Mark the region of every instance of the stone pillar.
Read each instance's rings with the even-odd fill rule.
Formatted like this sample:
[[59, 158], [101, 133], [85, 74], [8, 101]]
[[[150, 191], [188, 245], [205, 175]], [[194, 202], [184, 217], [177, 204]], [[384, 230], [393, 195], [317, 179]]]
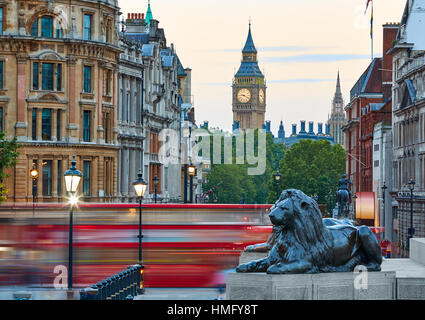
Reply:
[[124, 158], [122, 162], [123, 168], [124, 170], [122, 178], [123, 178], [123, 193], [122, 191], [123, 196], [128, 197], [129, 193], [129, 149], [127, 146], [124, 150]]
[[70, 168], [68, 162], [69, 164], [69, 160], [68, 156], [63, 156], [62, 159], [61, 163], [62, 167], [61, 174], [62, 177], [61, 178], [62, 183], [61, 192], [61, 196], [67, 196], [67, 194], [64, 177], [65, 172]]
[[[117, 110], [117, 120], [120, 121], [122, 120], [122, 97], [121, 93], [122, 85], [122, 75], [120, 74], [118, 74], [118, 79], [117, 83], [118, 87], [116, 88], [117, 92], [116, 93], [118, 96], [118, 102], [116, 110]], [[114, 88], [114, 93], [115, 91], [115, 87]], [[114, 84], [115, 85], [115, 81]]]
[[131, 114], [130, 122], [133, 124], [137, 123], [136, 122], [136, 105], [135, 100], [136, 80], [133, 76], [131, 79], [130, 88], [131, 89], [130, 94], [130, 99], [131, 103], [130, 108], [131, 111], [130, 116]]
[[98, 186], [99, 190], [103, 190], [104, 194], [105, 192], [105, 173], [104, 175], [105, 169], [104, 162], [104, 158], [103, 156], [99, 156], [98, 165]]
[[113, 70], [113, 103], [115, 107], [113, 110], [113, 118], [112, 116], [113, 121], [111, 122], [113, 122], [111, 130], [113, 130], [113, 133], [112, 138], [114, 144], [117, 140], [118, 134], [117, 128], [119, 111], [117, 111], [119, 102], [118, 101], [118, 97], [119, 93], [118, 88], [118, 74], [117, 70]]
[[26, 93], [26, 78], [27, 80], [26, 71], [26, 67], [28, 60], [25, 54], [17, 54], [17, 115], [16, 124], [15, 126], [16, 130], [16, 134], [18, 141], [26, 141], [26, 131], [27, 125], [25, 121], [25, 107], [26, 101], [25, 103]]
[[68, 82], [69, 88], [69, 103], [68, 126], [67, 125], [68, 132], [68, 141], [72, 143], [77, 143], [79, 139], [77, 130], [78, 128], [76, 122], [76, 102], [79, 98], [76, 91], [76, 64], [77, 60], [75, 57], [71, 57], [68, 62], [69, 72], [69, 78]]
[[98, 112], [97, 117], [98, 121], [97, 132], [97, 139], [98, 143], [102, 144], [105, 143], [104, 134], [104, 129], [102, 124], [103, 120], [103, 86], [104, 80], [103, 82], [104, 72], [103, 67], [104, 63], [100, 62], [98, 64]]
[[53, 196], [54, 200], [57, 200], [58, 192], [58, 182], [57, 184], [58, 178], [58, 161], [55, 157], [52, 162], [52, 198]]
[[[117, 194], [119, 198], [121, 196], [121, 171], [119, 171], [120, 174], [118, 174], [117, 179]], [[121, 155], [122, 149], [121, 147], [118, 151], [117, 165], [118, 169], [119, 170], [120, 170], [121, 164]]]
[[65, 110], [62, 110], [60, 113], [60, 121], [61, 125], [60, 130], [60, 140], [65, 140]]
[[52, 141], [57, 141], [57, 110], [55, 109], [51, 109], [51, 113], [52, 117], [51, 116], [52, 126], [51, 125], [52, 134], [51, 132]]
[[[33, 200], [33, 181], [31, 178], [28, 180], [27, 189], [27, 200], [28, 202], [32, 202]], [[33, 156], [31, 155], [27, 155], [27, 164], [26, 177], [30, 177], [30, 172], [33, 167]], [[17, 178], [15, 177], [14, 177], [15, 179]]]
[[[43, 183], [42, 185], [43, 175], [43, 169], [42, 162], [43, 162], [42, 158], [38, 158], [37, 164], [37, 168], [39, 175], [37, 179], [37, 198], [40, 199], [42, 196], [42, 191]], [[37, 200], [39, 201], [41, 200]]]
[[93, 169], [92, 167], [93, 173], [92, 179], [93, 183], [93, 186], [92, 191], [93, 189], [93, 194], [97, 199], [99, 196], [99, 178], [98, 174], [99, 158], [97, 157], [93, 157], [92, 163]]
[[[130, 170], [129, 179], [131, 181], [135, 180], [136, 178], [136, 171], [135, 173], [136, 165], [136, 152], [133, 146], [131, 149], [129, 165]], [[134, 188], [131, 188], [131, 190], [129, 190], [129, 195], [132, 197], [136, 196], [135, 195]]]
[[41, 108], [37, 108], [36, 111], [36, 137], [38, 141], [41, 141], [42, 139], [42, 110]]

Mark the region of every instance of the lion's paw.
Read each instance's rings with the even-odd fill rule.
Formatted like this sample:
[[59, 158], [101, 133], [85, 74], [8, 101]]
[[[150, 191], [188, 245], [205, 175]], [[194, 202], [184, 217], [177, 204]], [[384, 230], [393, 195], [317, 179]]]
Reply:
[[280, 274], [285, 273], [283, 269], [277, 265], [273, 265], [269, 267], [266, 272], [268, 273], [266, 274]]
[[248, 264], [242, 264], [237, 267], [236, 268], [236, 272], [244, 273], [245, 272], [249, 272]]

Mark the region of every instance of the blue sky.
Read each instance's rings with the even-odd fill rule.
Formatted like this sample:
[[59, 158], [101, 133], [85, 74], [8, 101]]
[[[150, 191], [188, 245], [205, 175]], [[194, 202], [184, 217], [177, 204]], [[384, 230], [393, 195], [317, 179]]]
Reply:
[[[364, 14], [366, 0], [234, 0], [230, 1], [218, 0], [150, 0], [154, 18], [160, 21], [160, 27], [164, 28], [168, 44], [173, 43], [184, 66], [192, 68], [192, 90], [196, 111], [195, 115], [198, 123], [208, 120], [212, 126], [230, 130], [232, 123], [232, 94], [231, 87], [233, 76], [239, 67], [241, 58], [241, 50], [246, 40], [248, 29], [248, 21], [251, 16], [253, 39], [258, 51], [259, 65], [267, 79], [267, 106], [266, 119], [272, 121], [272, 129], [275, 134], [282, 119], [286, 132], [290, 132], [291, 124], [302, 120], [318, 122], [325, 122], [331, 109], [331, 103], [335, 90], [337, 72], [340, 71], [342, 89], [345, 103], [349, 102], [349, 91], [370, 62], [370, 11]], [[389, 22], [400, 22], [406, 0], [374, 0], [374, 57], [382, 56], [382, 24]], [[147, 1], [118, 0], [125, 16], [130, 12], [146, 12]]]

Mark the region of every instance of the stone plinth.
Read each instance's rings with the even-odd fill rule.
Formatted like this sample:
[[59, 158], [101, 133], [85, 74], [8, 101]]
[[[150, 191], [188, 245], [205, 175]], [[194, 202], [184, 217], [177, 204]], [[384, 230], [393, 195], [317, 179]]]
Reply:
[[[395, 299], [399, 300], [414, 299], [425, 300], [425, 238], [412, 238], [411, 243], [410, 259], [384, 259], [381, 268], [381, 272], [368, 272], [368, 290], [355, 290], [353, 280], [356, 274], [352, 273], [334, 273], [307, 275], [268, 275], [264, 273], [229, 274], [227, 285], [227, 299], [264, 299], [268, 300], [281, 299], [304, 299], [311, 300], [338, 299]], [[266, 257], [268, 253], [242, 252], [240, 259], [241, 264]], [[389, 290], [393, 285], [392, 294]]]
[[410, 248], [411, 248], [409, 256], [411, 260], [412, 260], [425, 266], [425, 238], [412, 238], [410, 241]]
[[227, 280], [226, 299], [233, 300], [377, 300], [381, 299], [390, 300], [396, 299], [396, 276], [395, 272], [369, 272], [367, 275], [367, 288], [355, 289], [355, 278], [360, 275], [349, 272], [346, 273], [293, 274], [281, 275], [269, 275], [265, 273], [230, 273]]

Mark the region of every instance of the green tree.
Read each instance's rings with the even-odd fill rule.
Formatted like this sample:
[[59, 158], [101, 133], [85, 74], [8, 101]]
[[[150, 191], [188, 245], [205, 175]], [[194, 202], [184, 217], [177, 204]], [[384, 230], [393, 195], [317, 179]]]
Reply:
[[279, 184], [280, 190], [293, 188], [298, 189], [310, 196], [316, 194], [318, 195], [318, 202], [321, 204], [328, 204], [330, 200], [328, 191], [332, 190], [333, 199], [331, 204], [333, 207], [335, 200], [334, 194], [337, 188], [338, 182], [345, 170], [345, 162], [346, 156], [345, 151], [341, 145], [337, 144], [332, 146], [330, 142], [325, 140], [313, 141], [309, 140], [303, 140], [291, 146], [280, 163], [281, 180]]
[[18, 154], [17, 150], [19, 147], [16, 138], [7, 141], [5, 132], [0, 131], [0, 203], [5, 201], [7, 194], [8, 190], [4, 188], [3, 180], [9, 176], [5, 172], [7, 168], [10, 168], [16, 165], [17, 159], [19, 154]]
[[[209, 198], [210, 203], [217, 196], [217, 203], [239, 203], [254, 204], [267, 203], [269, 196], [269, 178], [278, 167], [280, 160], [284, 157], [285, 148], [283, 144], [275, 144], [272, 134], [267, 134], [266, 139], [266, 171], [261, 175], [256, 175], [252, 176], [248, 175], [248, 164], [240, 165], [236, 163], [236, 141], [234, 137], [232, 146], [233, 152], [233, 160], [232, 164], [212, 164], [212, 168], [207, 177], [208, 183], [203, 185], [205, 193], [215, 186], [216, 188]], [[258, 149], [258, 128], [254, 136], [254, 148], [256, 156]]]

